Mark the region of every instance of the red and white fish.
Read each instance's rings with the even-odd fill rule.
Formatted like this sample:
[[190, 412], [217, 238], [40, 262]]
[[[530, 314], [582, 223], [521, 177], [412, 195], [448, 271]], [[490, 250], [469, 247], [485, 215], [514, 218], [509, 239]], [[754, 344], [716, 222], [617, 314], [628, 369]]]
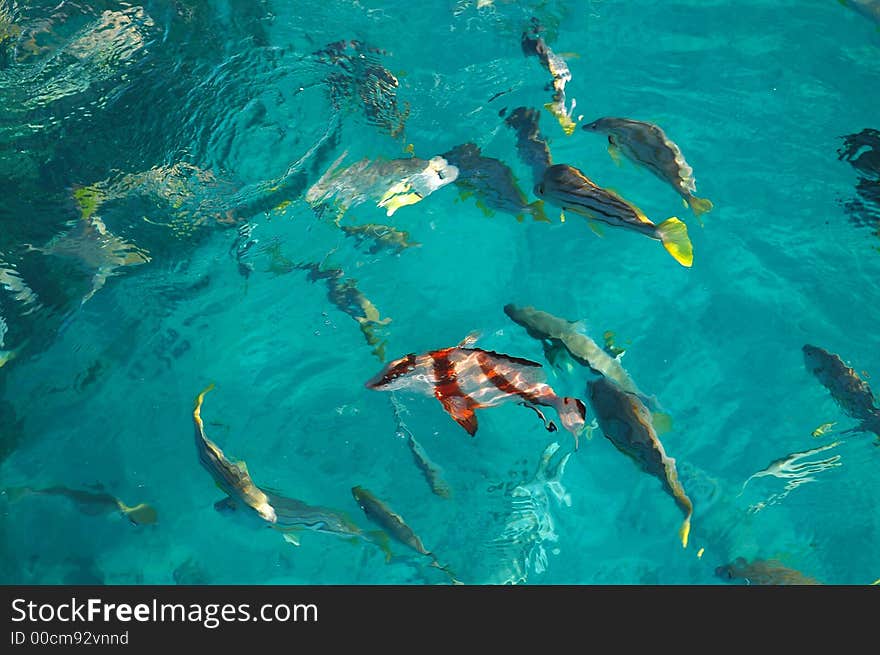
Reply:
[[508, 401], [519, 401], [531, 406], [539, 405], [554, 407], [564, 427], [574, 435], [576, 449], [579, 435], [585, 424], [585, 404], [579, 399], [559, 396], [545, 383], [541, 363], [476, 348], [465, 347], [474, 341], [467, 339], [458, 346], [441, 349], [422, 354], [409, 354], [392, 362], [366, 383], [367, 388], [388, 391], [407, 389], [432, 394], [438, 399], [447, 413], [473, 437], [478, 427], [475, 410], [496, 406]]

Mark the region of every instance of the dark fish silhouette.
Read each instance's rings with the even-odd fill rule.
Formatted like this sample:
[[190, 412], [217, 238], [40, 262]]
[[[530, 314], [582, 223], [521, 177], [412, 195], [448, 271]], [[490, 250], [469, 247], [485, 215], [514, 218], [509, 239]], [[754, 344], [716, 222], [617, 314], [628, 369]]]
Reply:
[[13, 502], [29, 495], [47, 495], [64, 497], [74, 502], [80, 511], [88, 515], [99, 515], [118, 511], [133, 523], [139, 525], [156, 523], [158, 519], [157, 512], [151, 505], [143, 503], [130, 507], [114, 496], [108, 493], [72, 489], [62, 486], [56, 486], [45, 488], [33, 488], [24, 486], [8, 488], [3, 491]]
[[862, 422], [857, 430], [870, 431], [880, 436], [880, 413], [875, 396], [867, 383], [860, 378], [853, 368], [846, 365], [839, 356], [816, 346], [805, 344], [803, 348], [805, 366], [829, 391], [836, 402], [849, 416]]
[[775, 560], [754, 560], [748, 563], [744, 558], [740, 557], [732, 562], [716, 568], [715, 572], [718, 577], [726, 581], [743, 580], [746, 584], [761, 585], [818, 585], [823, 584], [815, 579], [807, 576], [796, 570], [790, 568]]
[[679, 481], [674, 459], [668, 457], [651, 423], [651, 413], [638, 397], [621, 389], [613, 382], [603, 377], [588, 383], [588, 393], [600, 427], [604, 435], [617, 449], [631, 458], [641, 470], [658, 478], [661, 482], [665, 491], [674, 498], [675, 502], [686, 516], [680, 530], [682, 545], [687, 548], [693, 505]]
[[538, 112], [532, 108], [518, 107], [505, 119], [505, 123], [515, 131], [517, 136], [516, 149], [521, 160], [531, 168], [533, 176], [533, 184], [538, 184], [542, 180], [545, 170], [552, 165], [552, 158], [545, 138], [540, 131], [538, 124], [540, 116]]

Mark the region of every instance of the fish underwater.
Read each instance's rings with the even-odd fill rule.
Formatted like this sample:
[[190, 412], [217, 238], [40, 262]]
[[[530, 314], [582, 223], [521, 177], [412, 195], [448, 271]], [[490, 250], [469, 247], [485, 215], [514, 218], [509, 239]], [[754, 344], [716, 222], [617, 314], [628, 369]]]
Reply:
[[838, 0], [840, 4], [855, 11], [863, 16], [872, 20], [879, 26], [877, 28], [880, 32], [880, 0]]
[[442, 156], [460, 171], [455, 184], [467, 193], [476, 194], [478, 207], [488, 214], [495, 210], [514, 215], [518, 221], [523, 221], [527, 214], [537, 221], [550, 222], [544, 211], [543, 201], [539, 200], [529, 203], [525, 194], [519, 187], [511, 169], [500, 160], [483, 156], [479, 147], [469, 142], [457, 146]]
[[74, 502], [81, 512], [87, 515], [97, 515], [106, 514], [117, 511], [130, 520], [133, 524], [140, 525], [153, 524], [157, 522], [158, 516], [156, 510], [149, 504], [141, 503], [131, 507], [112, 495], [102, 491], [91, 491], [71, 489], [63, 486], [56, 486], [39, 489], [25, 486], [8, 488], [2, 491], [12, 502], [17, 501], [29, 495], [44, 495], [64, 497]]
[[631, 458], [641, 470], [660, 479], [666, 492], [672, 496], [685, 517], [679, 533], [683, 547], [687, 547], [693, 512], [693, 505], [680, 482], [673, 458], [668, 457], [651, 422], [651, 413], [638, 397], [622, 390], [613, 382], [603, 377], [588, 383], [588, 394], [599, 425], [604, 435], [617, 449]]
[[573, 119], [573, 113], [577, 102], [572, 98], [570, 108], [566, 106], [565, 86], [572, 78], [569, 67], [563, 58], [551, 50], [540, 34], [543, 30], [537, 22], [533, 19], [532, 35], [527, 31], [521, 34], [521, 45], [523, 52], [526, 56], [536, 56], [544, 68], [552, 75], [553, 101], [543, 106], [556, 118], [566, 135], [570, 136], [574, 132], [578, 120]]
[[648, 405], [656, 407], [656, 399], [650, 398], [641, 392], [622, 365], [620, 358], [611, 356], [588, 336], [584, 333], [582, 323], [568, 321], [530, 306], [518, 307], [513, 304], [504, 305], [504, 313], [516, 323], [525, 328], [530, 336], [543, 342], [549, 359], [553, 359], [553, 348], [562, 348], [578, 363], [596, 373], [612, 380], [623, 391], [634, 394]]
[[436, 556], [425, 547], [422, 541], [400, 515], [391, 510], [387, 505], [368, 490], [360, 486], [356, 486], [351, 489], [353, 497], [368, 519], [377, 524], [394, 539], [422, 555], [431, 558], [432, 566], [441, 570], [448, 575], [454, 584], [459, 584], [454, 575], [447, 566], [441, 565]]
[[372, 242], [367, 250], [368, 254], [379, 254], [382, 250], [395, 254], [400, 254], [403, 250], [414, 247], [420, 247], [420, 243], [410, 240], [409, 233], [390, 226], [370, 223], [356, 226], [339, 226], [345, 235], [353, 238], [359, 247], [368, 241]]
[[397, 435], [405, 440], [413, 456], [416, 465], [422, 473], [432, 492], [436, 495], [443, 498], [450, 498], [452, 494], [451, 488], [444, 478], [440, 467], [431, 460], [425, 449], [417, 439], [404, 420], [403, 415], [410, 413], [392, 391], [390, 399], [397, 427]]
[[563, 425], [574, 436], [576, 449], [585, 421], [585, 405], [580, 399], [559, 396], [544, 382], [542, 366], [536, 362], [476, 348], [465, 347], [473, 342], [467, 339], [459, 345], [422, 354], [411, 353], [392, 362], [365, 384], [367, 388], [385, 391], [407, 389], [434, 395], [448, 414], [472, 436], [476, 434], [478, 425], [475, 410], [496, 406], [508, 401], [524, 401], [529, 404], [554, 407]]
[[660, 242], [670, 255], [682, 266], [689, 267], [693, 265], [693, 250], [685, 224], [676, 217], [671, 217], [658, 225], [649, 220], [642, 211], [612, 191], [598, 186], [576, 168], [565, 164], [558, 164], [549, 167], [544, 173], [542, 181], [535, 187], [535, 194], [553, 204], [586, 217], [591, 220], [629, 229]]
[[540, 114], [532, 108], [518, 107], [505, 119], [505, 124], [515, 130], [517, 138], [516, 147], [519, 157], [532, 171], [534, 184], [539, 184], [543, 177], [544, 173], [552, 164], [552, 158], [545, 138], [540, 131], [539, 124]]
[[754, 560], [750, 563], [740, 556], [732, 562], [716, 568], [715, 572], [718, 577], [726, 581], [741, 579], [747, 584], [754, 585], [818, 585], [823, 584], [815, 579], [807, 576], [796, 570], [790, 568], [775, 560]]
[[633, 162], [646, 168], [659, 178], [672, 186], [694, 213], [698, 217], [712, 209], [713, 205], [709, 200], [696, 197], [696, 185], [692, 169], [686, 161], [678, 145], [668, 138], [664, 131], [655, 124], [626, 118], [604, 117], [583, 126], [583, 130], [607, 134], [609, 145], [609, 153], [617, 163], [620, 151]]
[[293, 533], [302, 529], [344, 537], [363, 539], [386, 549], [382, 544], [383, 538], [376, 539], [373, 533], [365, 532], [343, 513], [329, 508], [309, 505], [299, 500], [283, 496], [273, 491], [258, 487], [252, 479], [244, 462], [230, 461], [218, 446], [206, 436], [201, 415], [201, 408], [205, 395], [214, 388], [212, 383], [198, 395], [193, 413], [197, 449], [200, 461], [219, 487], [227, 496], [213, 505], [218, 512], [229, 513], [242, 508], [249, 508], [273, 528], [283, 533], [286, 541], [298, 545], [298, 540]]
[[870, 431], [880, 436], [880, 413], [875, 396], [867, 383], [860, 378], [853, 368], [847, 366], [839, 356], [816, 346], [807, 344], [802, 347], [806, 367], [830, 392], [832, 397], [847, 415], [862, 422], [858, 427], [847, 431]]
[[440, 155], [427, 160], [413, 157], [389, 160], [383, 159], [372, 160], [364, 158], [344, 168], [340, 168], [342, 160], [348, 155], [345, 151], [327, 170], [324, 174], [306, 193], [306, 200], [315, 208], [333, 200], [337, 213], [337, 223], [346, 211], [352, 207], [367, 201], [374, 201], [377, 207], [386, 209], [386, 216], [391, 216], [402, 207], [414, 204], [441, 188], [455, 181], [459, 170]]

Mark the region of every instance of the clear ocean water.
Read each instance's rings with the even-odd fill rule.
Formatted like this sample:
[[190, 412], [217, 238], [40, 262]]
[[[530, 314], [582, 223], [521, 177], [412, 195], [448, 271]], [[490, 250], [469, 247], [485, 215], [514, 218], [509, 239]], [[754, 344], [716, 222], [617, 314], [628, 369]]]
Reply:
[[[211, 382], [202, 410], [206, 432], [231, 459], [244, 460], [256, 484], [309, 504], [337, 509], [371, 530], [350, 489], [365, 486], [402, 516], [432, 552], [468, 584], [722, 584], [714, 569], [737, 558], [777, 561], [825, 583], [867, 584], [880, 577], [877, 438], [843, 431], [856, 424], [805, 367], [801, 347], [808, 342], [840, 355], [870, 385], [880, 385], [879, 209], [852, 210], [863, 174], [838, 156], [844, 136], [880, 126], [880, 32], [871, 17], [832, 0], [496, 2], [161, 0], [139, 3], [0, 0], [0, 350], [15, 351], [0, 375], [0, 582], [22, 584], [106, 583], [445, 584], [448, 577], [399, 543], [391, 564], [374, 545], [302, 529], [294, 546], [254, 515], [215, 511], [223, 493], [200, 464], [193, 438], [192, 401]], [[376, 392], [363, 385], [384, 366], [345, 305], [309, 263], [340, 274], [390, 322], [378, 326], [387, 359], [452, 346], [477, 330], [478, 347], [542, 362], [557, 393], [585, 398], [588, 369], [552, 369], [539, 343], [506, 317], [504, 304], [530, 305], [576, 322], [599, 343], [612, 331], [627, 372], [673, 419], [660, 438], [696, 508], [688, 549], [678, 541], [681, 513], [661, 487], [594, 429], [552, 485], [535, 478], [544, 448], [557, 441], [556, 462], [574, 446], [569, 433], [548, 433], [531, 412], [512, 403], [479, 412], [480, 431], [471, 439], [428, 394]], [[567, 162], [629, 199], [657, 221], [676, 214], [687, 222], [696, 255], [692, 269], [679, 266], [652, 240], [609, 227], [600, 239], [578, 215], [548, 224], [485, 211], [452, 184], [389, 216], [374, 200], [352, 205], [338, 223], [305, 200], [307, 192], [335, 160], [430, 158], [468, 141], [510, 166], [531, 203], [532, 177], [502, 116], [519, 106], [536, 107], [555, 162]], [[633, 164], [614, 165], [602, 136], [578, 129], [568, 137], [547, 110], [549, 75], [519, 44], [534, 17], [572, 72], [565, 90], [585, 123], [606, 115], [656, 122], [683, 149], [702, 195], [716, 206], [699, 224], [670, 187]], [[395, 78], [400, 131], [365, 111], [362, 86], [340, 101], [332, 95], [333, 73], [364, 75], [356, 60], [378, 63]], [[146, 526], [70, 493], [36, 493], [51, 488], [106, 493], [130, 505], [152, 504], [159, 520]], [[451, 497], [433, 495], [394, 416], [393, 397], [408, 429], [443, 472]], [[339, 228], [378, 223], [406, 231], [418, 247], [382, 249]], [[751, 476], [781, 457], [825, 446], [803, 460], [827, 462], [792, 477]], [[357, 40], [368, 48], [340, 63], [314, 53], [339, 40]]]

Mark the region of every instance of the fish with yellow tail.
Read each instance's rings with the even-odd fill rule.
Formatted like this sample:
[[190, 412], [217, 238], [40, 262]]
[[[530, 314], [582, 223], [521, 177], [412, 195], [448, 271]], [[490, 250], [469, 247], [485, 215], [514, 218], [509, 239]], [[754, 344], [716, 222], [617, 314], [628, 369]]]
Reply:
[[821, 585], [821, 582], [783, 564], [775, 560], [754, 560], [750, 562], [739, 556], [732, 562], [716, 568], [715, 572], [718, 577], [726, 581], [742, 580], [745, 584], [754, 585], [772, 585], [776, 586], [789, 585]]
[[353, 497], [368, 519], [374, 522], [390, 535], [395, 540], [424, 556], [431, 558], [431, 566], [439, 569], [448, 575], [453, 584], [461, 584], [455, 577], [454, 573], [446, 566], [440, 564], [436, 556], [425, 547], [422, 541], [400, 515], [396, 513], [382, 501], [368, 490], [360, 486], [356, 486], [351, 489]]
[[572, 77], [569, 67], [563, 58], [558, 54], [552, 51], [540, 33], [544, 30], [534, 18], [531, 34], [527, 31], [521, 35], [521, 46], [525, 56], [534, 56], [538, 58], [542, 65], [552, 75], [553, 101], [543, 105], [557, 120], [567, 136], [573, 135], [578, 120], [573, 117], [576, 101], [572, 98], [570, 108], [566, 103], [565, 87]]
[[543, 379], [542, 367], [540, 363], [468, 346], [474, 342], [470, 336], [457, 346], [437, 350], [422, 354], [411, 353], [392, 362], [366, 383], [367, 388], [387, 391], [410, 389], [434, 395], [448, 414], [472, 436], [476, 434], [478, 425], [475, 410], [493, 407], [512, 400], [524, 401], [527, 406], [539, 405], [553, 407], [557, 411], [563, 426], [574, 436], [576, 449], [579, 435], [585, 424], [585, 405], [580, 399], [559, 396]]
[[146, 503], [141, 503], [131, 507], [109, 493], [102, 491], [91, 491], [72, 489], [62, 486], [55, 486], [46, 488], [16, 487], [4, 489], [1, 493], [12, 501], [17, 501], [25, 497], [33, 495], [60, 496], [71, 500], [84, 515], [99, 515], [118, 511], [135, 525], [155, 524], [158, 519], [157, 511], [150, 505]]
[[693, 263], [693, 249], [685, 224], [676, 217], [672, 217], [659, 224], [654, 223], [646, 217], [642, 211], [612, 191], [598, 186], [578, 169], [566, 164], [556, 164], [546, 169], [542, 181], [535, 186], [535, 194], [565, 211], [570, 211], [585, 216], [590, 220], [628, 229], [660, 242], [670, 255], [682, 266], [691, 267]]
[[620, 152], [636, 164], [647, 169], [660, 179], [672, 186], [697, 217], [713, 209], [712, 201], [696, 197], [696, 185], [691, 166], [687, 163], [678, 145], [671, 140], [660, 127], [652, 123], [625, 118], [611, 117], [603, 117], [583, 126], [583, 130], [606, 134], [609, 142], [608, 150], [612, 158], [618, 163]]
[[543, 202], [539, 200], [529, 203], [510, 168], [500, 160], [482, 155], [480, 148], [476, 144], [468, 142], [457, 146], [442, 156], [451, 164], [457, 167], [459, 171], [455, 184], [467, 194], [474, 194], [477, 199], [477, 205], [488, 215], [497, 210], [515, 216], [518, 221], [522, 222], [526, 215], [531, 215], [535, 221], [550, 222], [544, 211]]
[[861, 421], [860, 426], [844, 432], [861, 431], [868, 431], [880, 436], [880, 410], [876, 399], [869, 385], [861, 379], [854, 369], [846, 365], [839, 356], [816, 346], [807, 344], [802, 347], [805, 366], [830, 392], [833, 398], [846, 414], [853, 418]]
[[604, 377], [588, 383], [588, 394], [599, 425], [606, 438], [620, 451], [631, 458], [641, 470], [654, 476], [661, 480], [664, 490], [671, 495], [685, 516], [679, 534], [683, 547], [687, 547], [693, 512], [693, 504], [679, 480], [674, 459], [668, 456], [651, 423], [651, 413], [638, 397], [621, 389], [613, 382]]

